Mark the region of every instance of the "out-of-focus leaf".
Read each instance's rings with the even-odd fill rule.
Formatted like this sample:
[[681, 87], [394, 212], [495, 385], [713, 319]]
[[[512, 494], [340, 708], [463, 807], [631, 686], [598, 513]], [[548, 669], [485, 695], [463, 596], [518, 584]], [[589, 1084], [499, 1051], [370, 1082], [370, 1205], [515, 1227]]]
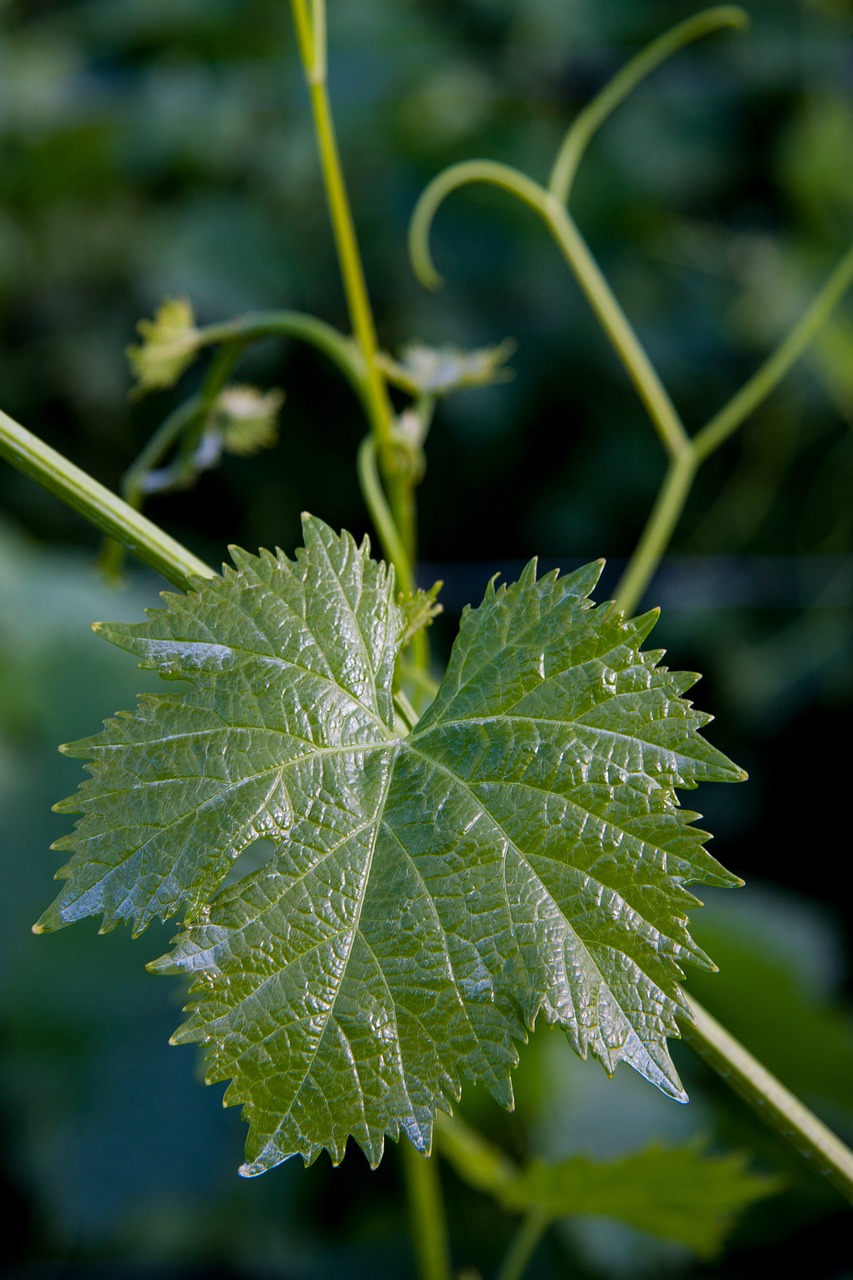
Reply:
[[128, 347], [127, 354], [136, 382], [136, 393], [141, 396], [152, 390], [166, 389], [174, 385], [193, 360], [198, 349], [200, 338], [196, 328], [192, 306], [186, 298], [166, 299], [158, 309], [153, 320], [140, 320], [137, 327], [143, 340], [141, 344]]
[[217, 398], [211, 417], [211, 427], [220, 434], [225, 451], [240, 456], [248, 456], [273, 446], [277, 439], [277, 416], [284, 402], [284, 393], [276, 388], [264, 393], [251, 385], [230, 385], [223, 389]]
[[715, 1256], [742, 1210], [779, 1189], [779, 1180], [749, 1172], [746, 1158], [741, 1152], [709, 1157], [695, 1147], [669, 1148], [654, 1146], [614, 1161], [596, 1162], [579, 1155], [553, 1165], [535, 1161], [507, 1185], [500, 1196], [506, 1207], [521, 1212], [532, 1209], [555, 1218], [584, 1214], [605, 1216], [664, 1239], [684, 1245], [704, 1258]]
[[486, 386], [510, 380], [513, 372], [503, 366], [516, 349], [514, 340], [508, 339], [497, 346], [468, 351], [450, 345], [435, 348], [419, 343], [411, 343], [401, 350], [399, 362], [388, 356], [382, 357], [385, 370], [390, 380], [402, 389], [414, 395], [445, 396], [465, 387]]
[[688, 1247], [705, 1258], [716, 1254], [740, 1213], [755, 1201], [774, 1193], [779, 1187], [779, 1180], [747, 1171], [745, 1155], [706, 1156], [697, 1146], [665, 1147], [658, 1144], [609, 1162], [578, 1156], [556, 1162], [535, 1161], [520, 1169], [497, 1147], [459, 1119], [442, 1121], [436, 1129], [442, 1153], [465, 1183], [494, 1198], [507, 1209], [521, 1213], [531, 1212], [554, 1219], [580, 1215], [601, 1215]]

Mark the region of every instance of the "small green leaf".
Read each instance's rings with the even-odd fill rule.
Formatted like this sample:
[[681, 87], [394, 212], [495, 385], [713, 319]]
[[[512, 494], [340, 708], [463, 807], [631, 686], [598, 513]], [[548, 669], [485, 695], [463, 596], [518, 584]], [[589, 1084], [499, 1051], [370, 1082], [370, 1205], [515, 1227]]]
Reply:
[[158, 309], [153, 320], [140, 320], [137, 327], [143, 342], [139, 345], [127, 347], [127, 354], [136, 382], [136, 394], [141, 396], [152, 390], [168, 389], [177, 381], [192, 362], [199, 348], [200, 336], [195, 324], [192, 306], [186, 298], [166, 299]]
[[225, 451], [238, 456], [248, 456], [275, 445], [277, 438], [277, 417], [284, 401], [284, 393], [277, 389], [263, 392], [253, 386], [243, 385], [228, 385], [219, 394], [211, 412], [210, 427], [219, 434]]
[[386, 374], [395, 385], [415, 396], [424, 395], [442, 397], [462, 388], [484, 386], [507, 381], [512, 378], [512, 371], [504, 367], [506, 360], [515, 352], [516, 343], [508, 339], [496, 346], [469, 351], [452, 346], [433, 348], [421, 343], [412, 343], [401, 350], [399, 361], [383, 354], [382, 361]]
[[436, 601], [443, 585], [443, 581], [436, 581], [428, 591], [419, 589], [405, 597], [401, 596], [399, 603], [403, 616], [404, 623], [403, 644], [407, 644], [417, 632], [430, 626], [436, 617], [442, 613], [444, 606]]
[[[535, 563], [509, 588], [490, 586], [481, 607], [466, 612], [437, 698], [409, 734], [395, 730], [392, 677], [412, 618], [397, 605], [392, 572], [349, 538], [306, 516], [303, 547], [292, 562], [282, 554], [233, 552], [235, 566], [186, 596], [173, 595], [142, 624], [101, 626], [101, 633], [171, 680], [184, 681], [182, 692], [141, 699], [138, 711], [109, 720], [103, 733], [65, 749], [90, 761], [91, 778], [61, 809], [84, 815], [57, 847], [71, 851], [62, 892], [37, 926], [46, 930], [99, 913], [107, 927], [185, 912], [185, 930], [155, 970], [189, 976], [195, 998], [177, 1040], [204, 1044], [210, 1080], [231, 1080], [225, 1102], [244, 1104], [251, 1125], [244, 1173], [260, 1173], [296, 1152], [311, 1161], [323, 1147], [338, 1161], [351, 1134], [376, 1164], [386, 1135], [406, 1133], [418, 1149], [429, 1150], [435, 1111], [452, 1107], [465, 1077], [482, 1082], [505, 1105], [511, 1104], [510, 1068], [539, 1013], [562, 1026], [579, 1055], [593, 1054], [610, 1073], [623, 1060], [674, 1098], [685, 1097], [665, 1044], [685, 1006], [678, 985], [685, 960], [711, 967], [687, 931], [688, 883], [737, 884], [703, 848], [704, 835], [677, 805], [676, 788], [744, 776], [697, 732], [709, 720], [682, 697], [697, 678], [660, 667], [661, 653], [639, 649], [657, 615], [630, 621], [588, 599], [601, 565], [537, 580]], [[263, 836], [276, 846], [273, 862], [225, 889], [221, 884], [241, 850]]]
[[558, 1163], [534, 1162], [504, 1187], [499, 1196], [506, 1208], [519, 1212], [534, 1210], [554, 1218], [585, 1214], [605, 1216], [669, 1241], [683, 1245], [704, 1258], [716, 1256], [739, 1215], [747, 1206], [780, 1190], [779, 1180], [753, 1173], [746, 1168], [747, 1159], [741, 1152], [709, 1157], [695, 1147], [671, 1148], [653, 1146], [614, 1161], [600, 1163], [579, 1155]]

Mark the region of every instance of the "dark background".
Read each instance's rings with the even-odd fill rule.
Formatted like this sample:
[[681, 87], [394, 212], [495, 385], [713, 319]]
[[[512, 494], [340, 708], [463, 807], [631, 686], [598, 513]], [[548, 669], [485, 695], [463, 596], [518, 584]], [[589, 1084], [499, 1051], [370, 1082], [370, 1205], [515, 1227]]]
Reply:
[[[354, 1150], [339, 1170], [290, 1164], [255, 1182], [238, 1180], [242, 1123], [194, 1080], [192, 1054], [167, 1048], [182, 993], [142, 970], [171, 934], [96, 938], [93, 925], [36, 940], [28, 928], [52, 896], [50, 844], [65, 828], [49, 805], [77, 787], [79, 767], [56, 756], [54, 744], [86, 734], [146, 685], [130, 661], [89, 635], [94, 617], [137, 618], [163, 584], [133, 567], [123, 594], [105, 587], [93, 566], [99, 540], [81, 519], [4, 464], [0, 468], [0, 761], [4, 915], [0, 944], [0, 1141], [4, 1202], [14, 1213], [2, 1247], [9, 1277], [386, 1277], [412, 1274], [394, 1150], [374, 1175]], [[446, 653], [462, 604], [477, 600], [496, 569], [511, 576], [531, 554], [566, 569], [603, 554], [610, 587], [639, 535], [663, 472], [663, 454], [635, 396], [543, 230], [528, 211], [486, 188], [456, 194], [440, 212], [432, 244], [448, 288], [430, 296], [414, 280], [404, 252], [407, 221], [420, 189], [445, 164], [482, 154], [544, 177], [570, 116], [640, 45], [695, 9], [663, 0], [453, 0], [331, 0], [329, 15], [333, 101], [381, 339], [391, 351], [411, 337], [477, 347], [515, 337], [514, 382], [448, 400], [434, 425], [420, 500], [424, 581], [447, 580], [435, 648]], [[187, 294], [203, 323], [270, 306], [308, 310], [348, 327], [285, 0], [8, 0], [0, 6], [0, 382], [2, 407], [111, 487], [198, 372], [171, 393], [130, 402], [124, 349], [164, 295]], [[718, 716], [711, 737], [751, 772], [748, 785], [698, 793], [717, 856], [749, 882], [741, 893], [711, 894], [694, 931], [722, 968], [688, 987], [841, 1133], [853, 1140], [849, 861], [853, 473], [853, 309], [849, 300], [779, 391], [703, 470], [647, 603], [664, 606], [656, 637], [674, 666], [705, 672], [696, 700]], [[853, 225], [853, 11], [847, 0], [768, 0], [750, 5], [752, 31], [712, 37], [658, 71], [593, 142], [575, 185], [575, 215], [692, 430], [724, 402], [783, 334], [848, 245]], [[612, 1083], [551, 1033], [537, 1035], [522, 1057], [518, 1111], [508, 1118], [469, 1089], [467, 1112], [517, 1155], [611, 1154], [704, 1133], [717, 1148], [750, 1148], [757, 1168], [783, 1173], [788, 1190], [749, 1212], [718, 1267], [610, 1225], [578, 1220], [555, 1232], [536, 1260], [536, 1276], [713, 1276], [850, 1277], [850, 1221], [839, 1198], [813, 1178], [677, 1045], [692, 1106], [678, 1109], [623, 1069]], [[190, 493], [152, 501], [149, 513], [213, 564], [230, 544], [295, 546], [301, 509], [360, 534], [369, 529], [352, 468], [364, 425], [340, 376], [306, 347], [265, 341], [242, 362], [240, 376], [288, 392], [276, 452], [228, 462]], [[446, 1175], [458, 1263], [492, 1271], [513, 1224]]]

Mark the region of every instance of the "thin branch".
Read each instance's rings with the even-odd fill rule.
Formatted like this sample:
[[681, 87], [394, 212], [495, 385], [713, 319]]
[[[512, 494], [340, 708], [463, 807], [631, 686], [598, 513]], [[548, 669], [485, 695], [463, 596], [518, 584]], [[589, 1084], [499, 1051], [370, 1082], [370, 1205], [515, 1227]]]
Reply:
[[566, 134], [553, 166], [548, 186], [555, 198], [565, 205], [580, 161], [594, 135], [614, 111], [652, 71], [688, 44], [724, 27], [743, 29], [749, 25], [748, 15], [738, 7], [726, 5], [706, 10], [680, 23], [647, 46], [618, 72], [576, 117]]
[[687, 1000], [694, 1022], [682, 1021], [684, 1037], [702, 1058], [769, 1124], [776, 1129], [818, 1173], [834, 1184], [847, 1199], [853, 1202], [853, 1152], [783, 1085], [694, 998]]
[[215, 577], [215, 571], [123, 500], [0, 410], [0, 453], [17, 468], [57, 496], [109, 536], [117, 540], [139, 559], [156, 570], [182, 591], [193, 590], [192, 577]]

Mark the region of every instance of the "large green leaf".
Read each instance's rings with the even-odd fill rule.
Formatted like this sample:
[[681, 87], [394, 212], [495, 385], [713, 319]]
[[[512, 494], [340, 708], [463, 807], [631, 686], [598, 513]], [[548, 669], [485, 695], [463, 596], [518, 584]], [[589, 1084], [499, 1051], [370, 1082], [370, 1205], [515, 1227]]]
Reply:
[[[480, 608], [466, 611], [444, 680], [431, 707], [408, 736], [395, 727], [392, 678], [406, 628], [389, 571], [349, 538], [306, 516], [303, 548], [295, 558], [234, 551], [235, 566], [135, 625], [101, 626], [102, 634], [169, 678], [188, 682], [178, 695], [143, 698], [136, 713], [117, 716], [101, 734], [65, 749], [90, 760], [92, 777], [62, 808], [83, 813], [75, 832], [58, 843], [73, 852], [61, 894], [39, 924], [44, 930], [102, 912], [105, 928], [185, 911], [185, 931], [154, 969], [190, 976], [195, 999], [176, 1039], [204, 1044], [210, 1081], [229, 1079], [226, 1102], [243, 1103], [251, 1126], [244, 1172], [259, 1173], [297, 1152], [309, 1161], [324, 1147], [338, 1161], [351, 1134], [376, 1164], [386, 1132], [428, 1149], [436, 1109], [450, 1109], [464, 1076], [482, 1082], [507, 1105], [516, 1047], [539, 1014], [562, 1025], [580, 1055], [594, 1054], [610, 1073], [623, 1060], [676, 1099], [685, 1097], [665, 1044], [683, 1007], [678, 985], [684, 960], [711, 966], [687, 933], [688, 882], [737, 883], [706, 853], [690, 812], [679, 810], [674, 789], [743, 775], [697, 732], [706, 721], [682, 696], [696, 678], [659, 667], [660, 652], [639, 652], [656, 615], [630, 621], [587, 600], [600, 566], [538, 580], [533, 563], [510, 588], [490, 586]], [[274, 841], [275, 859], [230, 887], [220, 887], [235, 857], [259, 836]]]

